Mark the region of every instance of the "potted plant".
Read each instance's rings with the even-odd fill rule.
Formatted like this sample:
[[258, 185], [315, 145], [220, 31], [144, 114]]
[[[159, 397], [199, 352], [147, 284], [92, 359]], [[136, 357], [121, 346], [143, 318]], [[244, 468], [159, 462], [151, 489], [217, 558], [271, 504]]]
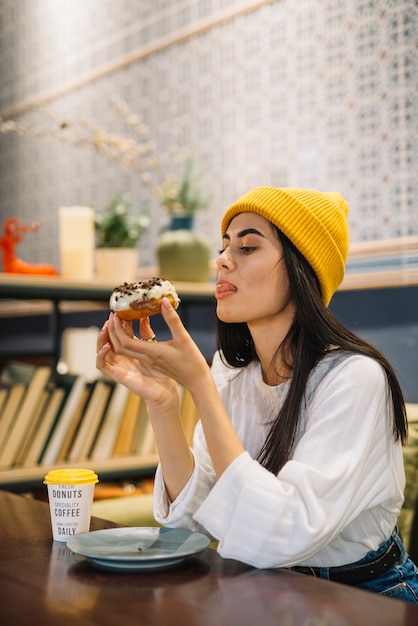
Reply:
[[169, 229], [160, 235], [156, 251], [161, 275], [171, 280], [179, 281], [208, 282], [210, 274], [210, 246], [206, 237], [193, 231], [194, 217], [197, 212], [209, 206], [209, 195], [202, 186], [200, 175], [196, 170], [194, 159], [190, 157], [186, 160], [181, 176], [177, 179], [168, 177], [159, 190], [158, 195], [160, 204], [167, 212], [171, 218]]
[[192, 157], [188, 157], [185, 162], [181, 176], [178, 178], [171, 177], [166, 179], [158, 192], [160, 204], [167, 212], [171, 218], [171, 229], [174, 230], [181, 228], [191, 228], [193, 224], [193, 219], [197, 211], [205, 209], [209, 206], [209, 196], [205, 189], [202, 187], [200, 174], [197, 172], [194, 159]]
[[141, 237], [148, 227], [150, 222], [149, 209], [144, 207], [134, 216], [133, 211], [133, 205], [126, 195], [119, 191], [115, 194], [104, 212], [96, 211], [95, 220], [96, 250], [96, 273], [98, 278], [109, 279], [122, 282], [135, 280], [139, 262], [139, 250], [137, 245]]

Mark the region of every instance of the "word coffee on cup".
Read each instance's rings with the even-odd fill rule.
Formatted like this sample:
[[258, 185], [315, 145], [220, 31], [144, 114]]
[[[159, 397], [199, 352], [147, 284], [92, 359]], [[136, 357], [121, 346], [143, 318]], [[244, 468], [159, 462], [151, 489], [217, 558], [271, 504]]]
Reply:
[[97, 475], [93, 470], [85, 469], [59, 469], [49, 471], [43, 482], [47, 485], [53, 538], [57, 541], [66, 542], [72, 536], [89, 531], [90, 527], [91, 514], [95, 485], [99, 480]]

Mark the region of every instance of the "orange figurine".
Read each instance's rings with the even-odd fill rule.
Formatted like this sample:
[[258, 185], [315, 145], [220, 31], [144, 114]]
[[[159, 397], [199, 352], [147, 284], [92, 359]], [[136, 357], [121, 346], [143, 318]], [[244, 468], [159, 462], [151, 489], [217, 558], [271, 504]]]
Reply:
[[24, 233], [33, 232], [37, 231], [41, 225], [38, 222], [31, 225], [27, 225], [21, 224], [20, 219], [11, 217], [7, 219], [4, 225], [4, 235], [0, 240], [0, 246], [3, 250], [3, 264], [4, 272], [11, 273], [36, 274], [39, 275], [59, 275], [55, 267], [49, 264], [31, 264], [22, 260], [17, 258], [15, 248], [18, 243], [22, 241]]

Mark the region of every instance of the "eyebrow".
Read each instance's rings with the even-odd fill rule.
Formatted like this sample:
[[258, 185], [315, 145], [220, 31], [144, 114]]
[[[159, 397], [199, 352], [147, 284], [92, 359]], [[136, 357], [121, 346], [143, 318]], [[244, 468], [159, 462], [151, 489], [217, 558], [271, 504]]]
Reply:
[[[237, 238], [242, 238], [249, 234], [254, 234], [263, 237], [265, 237], [260, 231], [254, 228], [247, 228], [237, 233]], [[225, 233], [223, 237], [225, 239], [231, 240], [229, 234]]]

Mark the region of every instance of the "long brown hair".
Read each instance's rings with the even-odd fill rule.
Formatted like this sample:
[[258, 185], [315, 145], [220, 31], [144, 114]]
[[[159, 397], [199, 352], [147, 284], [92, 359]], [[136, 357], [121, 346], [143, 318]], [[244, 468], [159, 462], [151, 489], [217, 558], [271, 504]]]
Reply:
[[[288, 238], [278, 229], [272, 225], [283, 247], [283, 255], [287, 269], [291, 293], [295, 303], [295, 317], [287, 335], [277, 349], [274, 360], [278, 359], [279, 355], [292, 354], [292, 363], [286, 363], [293, 373], [287, 397], [272, 426], [258, 457], [261, 464], [276, 475], [289, 458], [297, 430], [304, 395], [310, 373], [315, 366], [327, 353], [331, 347], [370, 357], [377, 361], [385, 371], [389, 392], [388, 396], [393, 408], [393, 423], [392, 428], [394, 439], [405, 443], [407, 438], [407, 420], [404, 400], [401, 388], [393, 368], [384, 356], [373, 346], [350, 331], [336, 319], [322, 301], [319, 283], [316, 275], [310, 265]], [[246, 323], [225, 323], [218, 319], [218, 346], [224, 359], [230, 366], [240, 368], [258, 359], [250, 332]]]

